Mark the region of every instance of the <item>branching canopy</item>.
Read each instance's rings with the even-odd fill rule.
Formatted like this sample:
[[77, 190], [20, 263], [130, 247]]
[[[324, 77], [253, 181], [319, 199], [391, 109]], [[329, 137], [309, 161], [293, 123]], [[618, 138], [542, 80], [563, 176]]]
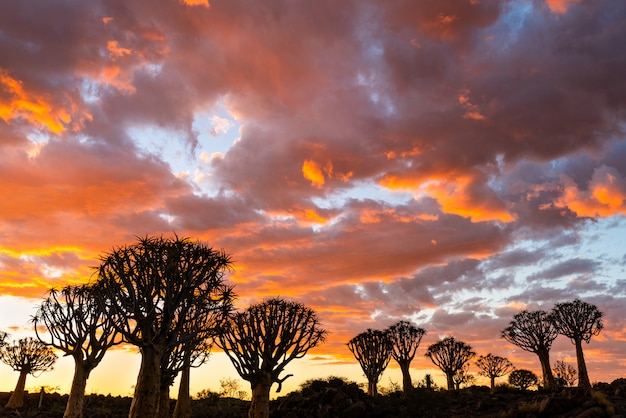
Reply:
[[471, 346], [462, 341], [458, 341], [453, 337], [446, 337], [440, 341], [429, 346], [425, 355], [430, 358], [433, 363], [448, 375], [448, 374], [453, 375], [458, 371], [462, 370], [465, 365], [472, 357], [476, 355]]
[[392, 346], [391, 356], [399, 363], [410, 363], [414, 357], [416, 353], [422, 338], [426, 332], [423, 328], [416, 327], [407, 321], [399, 321], [389, 327], [386, 331]]
[[501, 336], [502, 338], [526, 351], [538, 353], [545, 349], [548, 352], [553, 342], [557, 337], [558, 333], [548, 313], [540, 310], [536, 311], [528, 311], [524, 310], [515, 315], [509, 326], [502, 331]]
[[589, 342], [592, 336], [599, 334], [603, 328], [603, 324], [602, 320], [603, 314], [596, 306], [577, 299], [570, 302], [556, 304], [551, 313], [551, 318], [557, 332], [569, 338], [574, 342], [581, 341]]
[[[119, 247], [103, 257], [99, 268], [98, 295], [100, 304], [114, 320], [114, 326], [123, 336], [125, 340], [137, 346], [158, 345], [168, 350], [179, 344], [184, 344], [195, 338], [197, 333], [211, 332], [215, 322], [207, 319], [213, 316], [227, 314], [232, 308], [233, 288], [224, 284], [224, 276], [231, 264], [230, 257], [222, 251], [216, 251], [204, 245], [185, 238], [166, 239], [161, 237], [140, 238], [135, 245]], [[196, 321], [197, 327], [193, 333], [184, 333], [184, 324], [199, 318], [207, 318], [206, 322]]]
[[348, 342], [348, 347], [359, 363], [364, 373], [370, 382], [378, 382], [380, 376], [389, 364], [393, 350], [392, 345], [387, 333], [384, 331], [368, 329], [368, 330], [357, 335]]
[[[56, 348], [84, 362], [87, 367], [91, 369], [98, 365], [108, 348], [120, 341], [115, 331], [111, 318], [104, 314], [92, 294], [93, 288], [84, 286], [68, 286], [59, 291], [55, 289], [50, 290], [47, 298], [41, 304], [32, 320], [37, 337], [42, 343]], [[49, 340], [45, 339], [46, 335], [39, 332], [41, 325], [47, 329]]]
[[271, 375], [271, 381], [279, 384], [277, 391], [280, 391], [282, 383], [287, 377], [280, 379], [279, 375], [290, 361], [304, 356], [307, 351], [325, 341], [326, 331], [322, 329], [316, 313], [311, 309], [300, 303], [277, 298], [270, 298], [231, 315], [216, 340], [217, 345], [226, 352], [240, 376], [254, 385], [259, 379], [262, 372]]
[[509, 373], [515, 369], [512, 363], [507, 359], [490, 353], [485, 356], [480, 355], [476, 363], [477, 367], [480, 369], [479, 374], [490, 378], [495, 378], [503, 376]]
[[28, 337], [5, 345], [0, 348], [0, 360], [9, 366], [14, 370], [23, 373], [34, 374], [38, 372], [43, 372], [51, 370], [57, 358], [52, 349], [41, 342], [35, 339]]

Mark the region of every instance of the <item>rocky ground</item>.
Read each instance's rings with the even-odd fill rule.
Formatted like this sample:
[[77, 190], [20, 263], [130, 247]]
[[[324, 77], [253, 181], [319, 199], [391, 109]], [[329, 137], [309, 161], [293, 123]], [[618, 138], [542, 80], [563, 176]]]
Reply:
[[[576, 388], [566, 388], [554, 394], [531, 391], [524, 392], [507, 388], [500, 388], [493, 393], [487, 387], [474, 387], [453, 391], [436, 391], [417, 389], [406, 395], [398, 392], [374, 398], [368, 397], [355, 383], [346, 383], [338, 378], [328, 381], [314, 381], [301, 390], [272, 401], [270, 418], [387, 418], [422, 417], [447, 418], [451, 417], [476, 418], [497, 417], [506, 418], [561, 417], [593, 418], [598, 417], [626, 417], [626, 379], [619, 379], [611, 383], [597, 383], [590, 393]], [[66, 397], [58, 394], [45, 394], [39, 409], [40, 394], [27, 394], [25, 407], [17, 411], [0, 408], [0, 417], [62, 418]], [[212, 418], [238, 418], [247, 416], [248, 402], [235, 399], [214, 398], [193, 401], [193, 417]], [[131, 398], [90, 395], [85, 408], [85, 418], [122, 418], [127, 416]], [[9, 394], [0, 392], [0, 405], [4, 405], [8, 399]]]

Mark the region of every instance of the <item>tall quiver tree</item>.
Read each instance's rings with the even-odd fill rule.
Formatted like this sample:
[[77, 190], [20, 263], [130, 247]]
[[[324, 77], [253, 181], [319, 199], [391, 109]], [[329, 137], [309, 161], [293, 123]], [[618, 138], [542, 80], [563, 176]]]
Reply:
[[373, 396], [377, 396], [377, 384], [382, 374], [388, 365], [393, 351], [392, 345], [387, 332], [378, 330], [369, 329], [364, 332], [357, 335], [348, 342], [348, 347], [359, 363], [368, 381], [368, 395]]
[[229, 357], [239, 375], [251, 384], [252, 396], [248, 418], [269, 418], [269, 397], [272, 384], [278, 383], [277, 392], [280, 392], [282, 384], [290, 375], [279, 377], [286, 365], [292, 360], [303, 357], [309, 350], [325, 341], [326, 331], [320, 327], [319, 319], [313, 310], [300, 303], [275, 297], [250, 306], [244, 310], [232, 314], [217, 337], [216, 343]]
[[446, 337], [440, 341], [429, 346], [425, 355], [430, 358], [433, 363], [443, 371], [446, 376], [448, 390], [455, 390], [455, 385], [454, 378], [457, 373], [463, 371], [466, 365], [476, 354], [470, 345], [462, 341], [458, 341], [453, 337]]
[[591, 384], [588, 375], [582, 347], [582, 341], [589, 343], [592, 336], [598, 335], [603, 328], [603, 324], [602, 320], [603, 314], [596, 306], [577, 299], [571, 302], [556, 304], [551, 313], [551, 319], [558, 333], [570, 338], [576, 349], [578, 372], [578, 386], [582, 388], [591, 389]]
[[21, 408], [23, 405], [25, 384], [27, 375], [52, 370], [54, 364], [57, 358], [52, 349], [41, 342], [35, 339], [29, 337], [3, 345], [0, 349], [0, 360], [15, 370], [19, 372], [19, 376], [18, 381], [14, 390], [6, 405], [7, 408]]
[[490, 378], [490, 385], [492, 391], [495, 387], [495, 379], [511, 372], [515, 369], [512, 363], [507, 359], [490, 353], [485, 356], [480, 356], [476, 362], [477, 367], [480, 369], [479, 374]]
[[[230, 257], [222, 251], [216, 251], [204, 244], [176, 236], [171, 239], [160, 237], [142, 237], [133, 245], [119, 247], [102, 257], [98, 272], [99, 303], [113, 319], [116, 330], [123, 336], [124, 340], [138, 347], [141, 353], [141, 365], [128, 418], [153, 418], [157, 416], [159, 400], [163, 356], [175, 346], [194, 338], [194, 333], [184, 334], [184, 324], [222, 304], [230, 304], [233, 296], [232, 287], [224, 284], [225, 274], [231, 265]], [[203, 325], [199, 323], [195, 333], [202, 333], [206, 331], [205, 327], [213, 327], [213, 322]]]
[[417, 327], [407, 321], [400, 321], [387, 328], [386, 332], [391, 343], [392, 349], [391, 356], [399, 365], [401, 369], [403, 377], [403, 390], [406, 394], [413, 387], [410, 372], [410, 364], [416, 353], [422, 338], [426, 332], [423, 328]]
[[524, 310], [515, 315], [509, 326], [502, 331], [501, 336], [502, 338], [526, 351], [534, 353], [538, 356], [542, 368], [543, 378], [543, 385], [545, 389], [551, 391], [555, 389], [555, 380], [552, 373], [549, 356], [550, 349], [553, 342], [557, 337], [558, 333], [548, 313], [542, 310], [532, 311], [528, 311]]
[[[82, 417], [85, 390], [87, 381], [91, 372], [100, 362], [104, 356], [107, 349], [120, 342], [110, 317], [104, 314], [92, 293], [94, 288], [86, 285], [80, 286], [68, 286], [59, 291], [55, 289], [50, 290], [47, 297], [40, 305], [32, 320], [37, 337], [42, 343], [55, 348], [72, 357], [74, 361], [75, 368], [73, 380], [64, 415], [65, 418], [71, 418]], [[45, 327], [48, 333], [42, 332]]]

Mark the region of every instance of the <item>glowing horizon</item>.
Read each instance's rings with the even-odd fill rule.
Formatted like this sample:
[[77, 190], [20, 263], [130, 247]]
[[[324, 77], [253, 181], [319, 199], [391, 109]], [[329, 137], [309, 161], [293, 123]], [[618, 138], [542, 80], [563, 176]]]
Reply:
[[[294, 390], [301, 382], [327, 372], [363, 382], [361, 370], [345, 345], [349, 339], [368, 328], [383, 329], [402, 319], [428, 330], [411, 368], [414, 382], [427, 371], [439, 379], [443, 377], [423, 355], [427, 346], [449, 334], [472, 345], [478, 353], [506, 356], [517, 366], [540, 371], [537, 359], [500, 339], [499, 333], [520, 309], [551, 309], [554, 304], [579, 298], [597, 306], [605, 315], [605, 330], [583, 347], [591, 381], [624, 377], [626, 332], [626, 121], [625, 113], [626, 5], [608, 1], [551, 0], [396, 2], [365, 1], [272, 3], [193, 0], [155, 3], [137, 0], [124, 3], [72, 4], [52, 0], [43, 5], [12, 1], [0, 17], [0, 287], [0, 328], [14, 337], [32, 335], [28, 319], [48, 288], [91, 281], [100, 256], [114, 247], [132, 242], [136, 236], [173, 234], [200, 240], [233, 256], [234, 268], [228, 278], [236, 287], [239, 309], [268, 296], [287, 296], [314, 309], [329, 333], [327, 342], [293, 365], [294, 377], [286, 380], [284, 391]], [[138, 369], [137, 353], [116, 349], [93, 374], [87, 390], [128, 395]], [[219, 372], [237, 378], [233, 367], [217, 352], [205, 367], [192, 372], [192, 392], [219, 385]], [[54, 371], [26, 382], [70, 389], [72, 367], [65, 358]], [[575, 347], [559, 336], [550, 358], [575, 364]], [[0, 363], [0, 390], [13, 390], [18, 375]], [[402, 381], [394, 361], [380, 382]], [[123, 364], [127, 375], [116, 377], [114, 364]]]

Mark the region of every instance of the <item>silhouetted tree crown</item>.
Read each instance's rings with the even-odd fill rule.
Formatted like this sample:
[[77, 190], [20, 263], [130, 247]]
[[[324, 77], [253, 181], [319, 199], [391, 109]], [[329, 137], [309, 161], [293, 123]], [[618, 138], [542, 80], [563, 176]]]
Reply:
[[368, 381], [368, 394], [371, 396], [377, 396], [377, 384], [381, 375], [388, 365], [393, 351], [392, 344], [387, 332], [378, 330], [369, 329], [364, 332], [357, 335], [348, 342], [348, 347], [359, 363]]
[[479, 374], [490, 378], [490, 384], [492, 390], [495, 386], [495, 378], [501, 377], [509, 373], [515, 369], [512, 363], [507, 359], [490, 353], [485, 356], [480, 355], [476, 362], [477, 367], [480, 369]]
[[531, 371], [523, 369], [513, 370], [509, 375], [509, 383], [513, 386], [518, 388], [524, 390], [538, 383], [538, 379], [536, 375]]
[[551, 320], [557, 332], [569, 338], [576, 347], [578, 370], [578, 377], [579, 387], [590, 389], [591, 385], [588, 375], [583, 353], [582, 345], [582, 341], [589, 343], [592, 336], [599, 334], [603, 328], [602, 314], [595, 305], [577, 299], [571, 302], [556, 304], [551, 313]]
[[555, 386], [554, 378], [552, 374], [549, 356], [549, 352], [553, 342], [558, 335], [557, 331], [550, 316], [547, 312], [541, 310], [533, 311], [528, 311], [524, 310], [515, 315], [509, 326], [502, 331], [501, 336], [502, 338], [526, 351], [536, 353], [539, 359], [542, 367], [544, 387], [548, 390], [553, 390]]
[[403, 389], [405, 393], [412, 388], [412, 383], [409, 371], [410, 364], [416, 354], [422, 338], [426, 332], [423, 328], [417, 327], [407, 321], [400, 321], [387, 328], [386, 332], [390, 341], [392, 349], [391, 355], [400, 366], [403, 376]]
[[429, 346], [425, 355], [427, 357], [446, 374], [448, 390], [453, 390], [455, 387], [454, 378], [455, 374], [463, 369], [466, 363], [470, 361], [476, 354], [470, 345], [462, 341], [458, 341], [453, 337], [446, 337], [440, 341]]
[[[152, 418], [157, 416], [163, 357], [176, 346], [196, 340], [199, 335], [213, 332], [216, 324], [210, 319], [214, 316], [226, 316], [231, 309], [234, 296], [231, 286], [225, 284], [225, 275], [231, 266], [230, 257], [223, 250], [217, 251], [201, 243], [176, 236], [171, 239], [160, 237], [138, 238], [136, 244], [117, 247], [102, 257], [98, 272], [98, 299], [101, 306], [113, 319], [114, 326], [126, 341], [139, 347], [142, 355], [142, 361], [129, 418], [147, 417]], [[196, 323], [191, 333], [184, 325], [190, 322]]]
[[301, 358], [312, 348], [324, 342], [327, 334], [326, 330], [322, 329], [316, 313], [311, 309], [300, 303], [275, 297], [250, 306], [244, 310], [231, 314], [216, 339], [216, 344], [225, 351], [240, 376], [251, 383], [252, 398], [249, 417], [267, 417], [269, 413], [269, 394], [272, 383], [278, 383], [277, 393], [281, 390], [282, 383], [291, 375], [280, 377], [286, 365], [294, 359]]

